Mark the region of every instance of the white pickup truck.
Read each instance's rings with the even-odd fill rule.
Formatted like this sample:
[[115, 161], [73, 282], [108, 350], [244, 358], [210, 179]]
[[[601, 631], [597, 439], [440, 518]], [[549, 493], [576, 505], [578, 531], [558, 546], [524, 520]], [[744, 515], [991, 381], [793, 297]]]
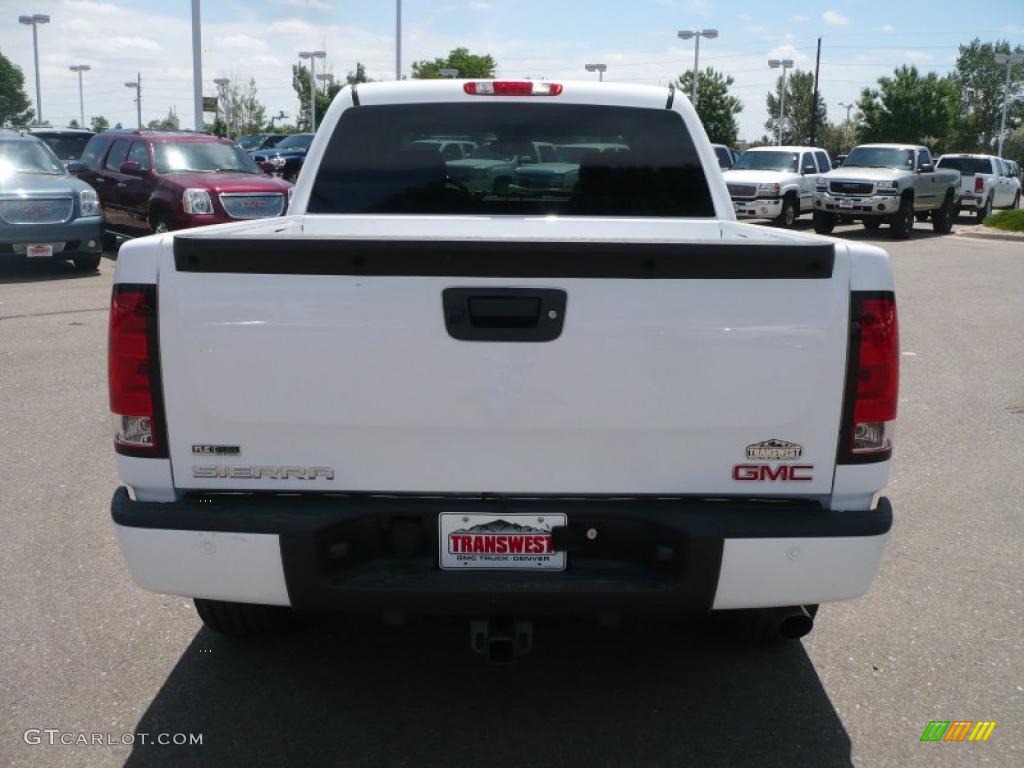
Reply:
[[[374, 614], [392, 620], [431, 614], [470, 617], [474, 649], [499, 657], [526, 649], [533, 616], [569, 613], [612, 620], [628, 614], [726, 611], [778, 636], [797, 637], [810, 630], [818, 603], [855, 598], [869, 589], [893, 521], [890, 503], [878, 494], [888, 481], [897, 404], [898, 348], [894, 287], [887, 254], [876, 247], [737, 223], [710, 143], [692, 106], [676, 89], [567, 82], [444, 81], [361, 84], [338, 93], [309, 151], [287, 216], [151, 236], [125, 244], [117, 264], [110, 319], [109, 378], [121, 486], [112, 497], [112, 520], [131, 575], [145, 589], [193, 597], [203, 621], [218, 631], [244, 633], [280, 627], [295, 613], [334, 611]], [[623, 145], [628, 151], [582, 155], [577, 185], [562, 195], [476, 195], [449, 177], [441, 154], [411, 143], [446, 136]]]
[[771, 218], [783, 227], [792, 228], [800, 214], [813, 212], [817, 174], [829, 172], [832, 168], [827, 152], [822, 148], [794, 146], [766, 146], [746, 150], [738, 159], [735, 166], [723, 173], [737, 218]]
[[1019, 208], [1021, 189], [1020, 181], [1013, 176], [1006, 162], [997, 156], [973, 154], [947, 154], [940, 157], [936, 164], [937, 168], [957, 171], [962, 175], [957, 210], [958, 216], [961, 209], [972, 209], [980, 221], [991, 216], [993, 208]]

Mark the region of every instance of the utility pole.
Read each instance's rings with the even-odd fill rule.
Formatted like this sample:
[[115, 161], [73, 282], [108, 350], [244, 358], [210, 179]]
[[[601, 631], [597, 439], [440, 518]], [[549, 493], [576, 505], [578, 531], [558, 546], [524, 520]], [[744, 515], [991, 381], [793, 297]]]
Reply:
[[32, 26], [35, 73], [36, 97], [36, 124], [40, 126], [43, 122], [41, 100], [41, 93], [39, 63], [38, 40], [37, 28], [39, 24], [45, 24], [50, 22], [50, 16], [45, 14], [34, 14], [30, 16], [26, 15], [19, 16], [19, 23]]
[[200, 0], [192, 0], [192, 26], [193, 82], [194, 124], [194, 129], [198, 134], [204, 130], [203, 117], [202, 78], [201, 23]]
[[141, 91], [141, 73], [137, 73], [137, 80], [125, 82], [126, 87], [135, 89], [136, 93], [137, 115], [138, 128], [141, 130], [143, 126], [142, 125], [141, 104], [142, 100]]
[[819, 36], [817, 40], [817, 48], [812, 105], [810, 132], [810, 145], [814, 146], [816, 142], [817, 114], [817, 110], [819, 89], [819, 76], [822, 38]]
[[718, 35], [718, 31], [714, 29], [706, 30], [681, 30], [676, 33], [679, 38], [684, 40], [695, 39], [695, 60], [693, 72], [693, 78], [691, 90], [691, 103], [696, 109], [698, 88], [697, 87], [699, 68], [699, 42], [701, 37], [709, 39], [715, 39]]
[[83, 83], [83, 78], [82, 73], [91, 69], [90, 65], [73, 65], [69, 67], [70, 71], [77, 72], [78, 78], [80, 101], [80, 113], [81, 127], [85, 129], [84, 110]]
[[1024, 63], [1024, 54], [1008, 54], [996, 53], [993, 58], [997, 64], [1006, 64], [1006, 77], [1003, 98], [998, 144], [998, 155], [1001, 159], [1003, 155], [1003, 146], [1007, 109], [1007, 105], [1010, 87], [1011, 77], [1011, 70], [1013, 65]]

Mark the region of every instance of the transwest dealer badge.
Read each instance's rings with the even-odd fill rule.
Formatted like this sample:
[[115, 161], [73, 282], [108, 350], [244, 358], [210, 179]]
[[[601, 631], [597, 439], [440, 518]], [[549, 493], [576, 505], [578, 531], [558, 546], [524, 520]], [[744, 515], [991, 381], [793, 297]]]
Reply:
[[747, 446], [746, 451], [746, 457], [751, 460], [770, 461], [789, 460], [801, 458], [803, 449], [801, 445], [777, 439], [771, 439]]

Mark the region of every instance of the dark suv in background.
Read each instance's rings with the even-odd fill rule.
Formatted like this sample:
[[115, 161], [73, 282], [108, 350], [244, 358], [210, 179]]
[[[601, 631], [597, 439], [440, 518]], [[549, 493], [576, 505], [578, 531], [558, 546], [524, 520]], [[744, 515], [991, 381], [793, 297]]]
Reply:
[[273, 148], [252, 152], [253, 157], [261, 168], [292, 182], [296, 179], [305, 159], [306, 154], [315, 134], [311, 133], [299, 133], [288, 136]]
[[80, 161], [69, 163], [69, 170], [96, 189], [103, 207], [106, 231], [105, 246], [116, 246], [116, 236], [132, 237], [178, 229], [233, 221], [282, 215], [286, 209], [291, 187], [289, 183], [266, 175], [246, 153], [230, 141], [205, 134], [132, 130], [103, 132], [91, 138]]

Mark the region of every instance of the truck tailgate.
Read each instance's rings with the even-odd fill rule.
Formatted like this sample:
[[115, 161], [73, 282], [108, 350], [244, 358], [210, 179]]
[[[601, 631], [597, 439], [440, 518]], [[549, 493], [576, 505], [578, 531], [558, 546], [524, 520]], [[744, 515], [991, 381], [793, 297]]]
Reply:
[[[766, 496], [828, 495], [832, 484], [846, 363], [850, 269], [845, 255], [821, 240], [727, 243], [517, 240], [486, 242], [443, 238], [417, 242], [386, 237], [352, 240], [287, 235], [218, 239], [213, 234], [175, 237], [175, 251], [161, 260], [158, 297], [164, 397], [175, 486], [182, 489], [550, 494], [684, 494]], [[470, 340], [451, 334], [443, 296], [452, 287], [458, 300], [480, 300], [470, 322], [480, 333]], [[529, 337], [533, 310], [536, 322], [560, 325], [551, 341]], [[534, 298], [564, 294], [564, 308], [532, 303]], [[776, 471], [781, 464], [802, 466], [791, 475]], [[770, 465], [768, 477], [743, 467]]]

